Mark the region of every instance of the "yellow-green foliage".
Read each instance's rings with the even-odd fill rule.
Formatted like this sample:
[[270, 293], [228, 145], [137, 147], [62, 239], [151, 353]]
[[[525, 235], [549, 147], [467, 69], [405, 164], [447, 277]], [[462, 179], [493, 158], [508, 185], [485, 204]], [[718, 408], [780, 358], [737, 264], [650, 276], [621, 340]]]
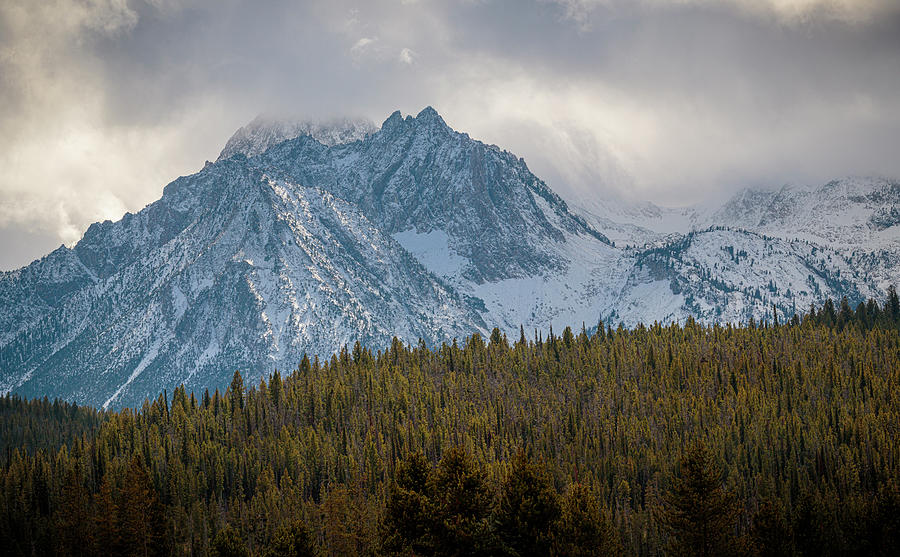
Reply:
[[[399, 460], [417, 450], [435, 464], [450, 447], [462, 447], [481, 467], [495, 495], [499, 493], [513, 456], [522, 448], [541, 460], [559, 494], [578, 482], [598, 495], [602, 513], [612, 517], [621, 547], [630, 553], [656, 554], [666, 546], [665, 534], [651, 512], [677, 475], [678, 462], [692, 443], [703, 440], [721, 466], [724, 488], [742, 503], [736, 533], [748, 534], [761, 501], [776, 501], [795, 531], [791, 547], [802, 552], [856, 550], [876, 537], [893, 535], [876, 520], [882, 507], [895, 503], [900, 464], [900, 333], [893, 327], [822, 326], [809, 319], [801, 324], [766, 327], [653, 326], [575, 334], [511, 343], [497, 332], [488, 343], [476, 335], [457, 345], [407, 347], [398, 341], [378, 355], [358, 346], [322, 362], [305, 360], [287, 378], [276, 374], [240, 392], [191, 395], [181, 389], [134, 410], [88, 415], [60, 412], [53, 422], [79, 421], [84, 426], [51, 450], [29, 439], [15, 438], [27, 451], [13, 447], [0, 474], [4, 504], [0, 514], [0, 543], [16, 554], [31, 553], [30, 539], [50, 551], [61, 504], [72, 490], [63, 489], [69, 470], [76, 470], [91, 498], [90, 514], [98, 511], [104, 477], [119, 491], [135, 456], [144, 464], [164, 510], [164, 553], [205, 553], [226, 523], [236, 530], [253, 553], [271, 545], [279, 529], [299, 518], [308, 526], [315, 544], [329, 554], [374, 552], [380, 547], [379, 522]], [[4, 432], [26, 422], [41, 404], [7, 396], [0, 403]], [[31, 427], [29, 435], [40, 437], [40, 427]]]

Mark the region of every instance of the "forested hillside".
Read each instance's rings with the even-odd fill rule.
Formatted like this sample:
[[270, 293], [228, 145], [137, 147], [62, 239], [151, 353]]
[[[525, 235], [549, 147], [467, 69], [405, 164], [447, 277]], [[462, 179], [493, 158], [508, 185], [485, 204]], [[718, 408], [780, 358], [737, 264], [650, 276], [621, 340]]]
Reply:
[[238, 372], [226, 392], [191, 394], [180, 388], [134, 410], [100, 412], [42, 400], [0, 399], [0, 428], [4, 449], [0, 481], [0, 545], [5, 555], [200, 555], [399, 554], [403, 555], [668, 553], [789, 555], [892, 554], [900, 540], [900, 304], [893, 290], [886, 306], [831, 304], [789, 323], [770, 322], [742, 327], [679, 325], [612, 329], [607, 326], [509, 339], [496, 330], [488, 340], [478, 336], [433, 348], [395, 343], [377, 354], [358, 345], [323, 361], [304, 359], [289, 376], [275, 372], [258, 385], [245, 385]]

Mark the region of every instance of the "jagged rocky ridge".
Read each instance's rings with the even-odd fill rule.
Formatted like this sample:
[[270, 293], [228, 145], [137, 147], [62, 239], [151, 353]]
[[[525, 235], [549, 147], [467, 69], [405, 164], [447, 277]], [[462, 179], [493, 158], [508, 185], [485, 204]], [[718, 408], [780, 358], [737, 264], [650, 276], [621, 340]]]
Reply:
[[[74, 248], [63, 247], [26, 267], [0, 276], [0, 389], [30, 396], [57, 396], [83, 403], [116, 407], [135, 404], [183, 382], [191, 390], [222, 387], [237, 368], [252, 381], [276, 368], [293, 369], [305, 353], [326, 357], [357, 341], [374, 348], [386, 346], [394, 335], [408, 342], [437, 343], [498, 326], [508, 334], [567, 325], [685, 320], [689, 315], [708, 322], [763, 319], [775, 304], [784, 315], [831, 297], [847, 296], [853, 301], [881, 293], [879, 279], [860, 266], [855, 252], [807, 237], [784, 237], [734, 217], [751, 213], [738, 205], [723, 208], [728, 222], [745, 227], [727, 229], [693, 215], [689, 229], [658, 232], [645, 227], [612, 214], [578, 216], [516, 156], [451, 129], [432, 108], [414, 117], [393, 113], [377, 131], [349, 124], [342, 129], [255, 121], [234, 135], [215, 164], [168, 184], [160, 200], [118, 221], [93, 224]], [[882, 234], [893, 234], [896, 199], [888, 197], [878, 212]], [[646, 240], [613, 244], [602, 230], [621, 235], [624, 226]], [[897, 264], [885, 265], [884, 277], [896, 276]], [[644, 207], [641, 219], [656, 210]]]

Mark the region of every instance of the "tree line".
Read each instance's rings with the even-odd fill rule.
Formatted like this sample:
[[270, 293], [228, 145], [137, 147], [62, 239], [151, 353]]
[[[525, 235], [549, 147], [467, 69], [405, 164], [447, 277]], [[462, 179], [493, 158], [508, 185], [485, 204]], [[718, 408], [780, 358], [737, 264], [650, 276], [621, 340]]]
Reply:
[[433, 347], [395, 342], [378, 353], [358, 344], [324, 360], [306, 358], [286, 377], [277, 371], [248, 386], [238, 371], [225, 392], [188, 393], [181, 387], [137, 408], [103, 412], [58, 401], [0, 398], [3, 462], [0, 471], [0, 546], [6, 555], [586, 555], [606, 554], [793, 555], [890, 554], [900, 541], [900, 442], [900, 305], [893, 289], [885, 304], [828, 304], [802, 317], [745, 326], [682, 324], [572, 330], [508, 338], [499, 331]]

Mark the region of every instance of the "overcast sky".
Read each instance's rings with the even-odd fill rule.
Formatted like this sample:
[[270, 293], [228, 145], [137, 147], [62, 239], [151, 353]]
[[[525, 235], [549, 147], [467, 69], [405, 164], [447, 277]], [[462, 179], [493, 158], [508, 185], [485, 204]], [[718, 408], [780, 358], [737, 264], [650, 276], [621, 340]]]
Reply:
[[454, 128], [523, 156], [535, 172], [568, 199], [615, 195], [667, 205], [686, 205], [746, 187], [774, 187], [785, 183], [815, 184], [846, 175], [900, 176], [900, 3], [896, 0], [414, 0], [317, 1], [239, 0], [2, 0], [0, 12], [0, 270], [18, 267], [64, 243], [74, 243], [92, 221], [118, 218], [157, 199], [166, 183], [213, 160], [232, 132], [260, 113], [305, 117], [364, 116], [380, 124], [394, 109], [413, 114], [432, 104]]

